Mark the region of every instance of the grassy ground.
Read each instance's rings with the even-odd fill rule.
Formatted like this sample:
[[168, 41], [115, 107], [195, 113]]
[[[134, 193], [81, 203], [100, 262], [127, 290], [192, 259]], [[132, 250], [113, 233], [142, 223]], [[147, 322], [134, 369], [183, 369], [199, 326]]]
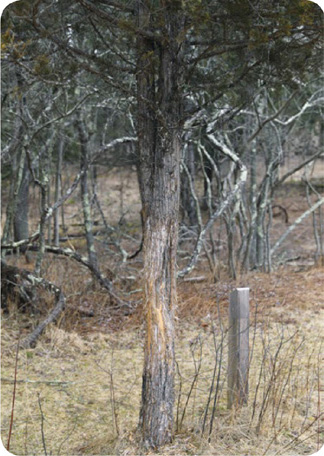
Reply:
[[[233, 284], [224, 282], [220, 285], [195, 284], [197, 304], [202, 310], [190, 313], [195, 317], [188, 318], [187, 307], [193, 302], [183, 290], [185, 284], [179, 284], [180, 303], [177, 324], [177, 364], [175, 421], [177, 430], [173, 444], [160, 450], [160, 454], [275, 455], [313, 454], [323, 442], [323, 417], [318, 418], [321, 412], [319, 370], [323, 337], [323, 304], [321, 300], [323, 268], [312, 268], [302, 273], [273, 274], [267, 282], [262, 274], [256, 274], [248, 279], [251, 286], [251, 343], [250, 394], [247, 406], [230, 411], [226, 409], [227, 319], [226, 295]], [[64, 318], [58, 326], [51, 326], [41, 338], [36, 348], [20, 352], [18, 359], [16, 399], [10, 449], [15, 454], [44, 454], [46, 449], [47, 454], [141, 454], [136, 429], [140, 404], [143, 339], [143, 328], [134, 314], [125, 324], [125, 329], [108, 326], [100, 328], [89, 318], [74, 330], [64, 328]], [[26, 326], [27, 317], [12, 313], [2, 318], [2, 438], [5, 445], [9, 430], [15, 363], [15, 345], [20, 327]], [[214, 420], [211, 421], [218, 374], [219, 378]], [[216, 362], [216, 375], [208, 407], [208, 402]], [[205, 414], [205, 434], [201, 434]], [[218, 296], [218, 302], [211, 299], [211, 295]]]

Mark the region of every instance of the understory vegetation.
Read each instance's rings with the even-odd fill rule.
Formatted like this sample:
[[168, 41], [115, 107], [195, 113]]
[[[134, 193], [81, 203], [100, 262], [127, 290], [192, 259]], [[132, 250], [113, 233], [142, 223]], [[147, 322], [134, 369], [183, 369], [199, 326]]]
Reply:
[[[314, 264], [314, 243], [312, 235], [312, 222], [308, 218], [286, 242], [276, 269], [271, 274], [254, 271], [230, 280], [228, 269], [221, 260], [216, 271], [210, 269], [208, 258], [204, 255], [198, 268], [189, 277], [178, 280], [178, 303], [176, 323], [176, 360], [175, 437], [173, 443], [161, 448], [160, 454], [251, 454], [280, 455], [311, 454], [321, 447], [323, 440], [322, 375], [323, 329], [323, 266]], [[49, 256], [43, 261], [47, 278], [65, 289], [66, 309], [56, 324], [47, 327], [34, 348], [18, 351], [16, 390], [10, 450], [15, 454], [141, 454], [142, 450], [137, 426], [141, 395], [144, 335], [142, 318], [141, 285], [138, 276], [141, 266], [140, 255], [124, 265], [117, 261], [105, 266], [119, 280], [114, 284], [129, 283], [127, 292], [133, 308], [127, 309], [112, 305], [110, 299], [87, 270], [71, 259]], [[250, 350], [249, 399], [245, 406], [227, 410], [228, 303], [230, 290], [241, 286], [250, 286]], [[2, 440], [6, 444], [10, 425], [15, 372], [17, 342], [29, 334], [46, 315], [53, 304], [52, 294], [43, 290], [40, 294], [37, 308], [18, 308], [13, 296], [8, 312], [2, 315]], [[125, 249], [132, 245], [128, 237], [135, 234], [139, 220], [131, 200], [136, 194], [136, 180], [132, 178], [132, 171], [124, 172], [116, 170], [110, 177], [114, 182], [107, 202], [111, 208], [112, 219], [117, 222], [124, 210], [129, 214], [122, 229], [127, 233], [123, 244]], [[284, 191], [290, 217], [297, 218], [302, 209], [303, 192], [299, 184], [291, 182]], [[38, 253], [30, 252], [30, 259], [15, 254], [11, 259], [11, 263], [28, 270], [33, 268], [32, 258]], [[67, 242], [70, 247], [82, 252], [86, 247], [83, 238], [72, 237]], [[67, 212], [69, 219], [77, 222], [77, 201], [71, 200]], [[119, 194], [121, 185], [125, 194], [125, 207], [120, 209]], [[78, 223], [70, 223], [68, 232], [78, 232]], [[281, 214], [277, 220], [277, 230], [286, 223]], [[102, 237], [99, 231], [95, 242], [101, 245]], [[101, 176], [98, 183], [106, 181], [107, 177]]]

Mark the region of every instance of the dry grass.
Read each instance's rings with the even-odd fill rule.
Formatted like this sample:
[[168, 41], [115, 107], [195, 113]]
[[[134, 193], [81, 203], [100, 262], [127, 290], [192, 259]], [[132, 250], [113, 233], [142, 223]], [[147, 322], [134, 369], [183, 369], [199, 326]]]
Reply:
[[[113, 367], [113, 379], [116, 384], [116, 400], [120, 405], [118, 409], [118, 419], [129, 429], [134, 429], [139, 401], [138, 393], [142, 359], [140, 345], [136, 342], [136, 333], [119, 334], [122, 342], [116, 341], [116, 336], [106, 336], [100, 333], [81, 337], [77, 333], [67, 332], [56, 327], [49, 327], [35, 349], [21, 352], [19, 356], [17, 393], [14, 425], [11, 443], [11, 451], [16, 454], [35, 454], [44, 453], [41, 436], [40, 420], [41, 416], [37, 399], [40, 394], [45, 421], [45, 434], [48, 453], [61, 454], [78, 454], [86, 452], [92, 453], [91, 446], [98, 445], [104, 435], [105, 443], [115, 438], [114, 419], [111, 412], [111, 381], [109, 370]], [[8, 414], [11, 410], [12, 372], [12, 353], [3, 356], [2, 367], [3, 386], [2, 391], [2, 432], [3, 438], [8, 432]], [[6, 322], [2, 331], [6, 332]], [[4, 340], [3, 349], [7, 345]]]
[[[205, 433], [201, 436], [201, 428], [211, 384], [215, 361], [214, 334], [219, 347], [222, 341], [218, 319], [195, 288], [196, 298], [207, 314], [194, 320], [181, 317], [177, 322], [177, 360], [181, 377], [177, 375], [176, 383], [177, 397], [175, 412], [178, 431], [172, 444], [160, 450], [160, 454], [275, 455], [312, 454], [323, 440], [323, 419], [316, 421], [319, 413], [318, 396], [318, 378], [322, 339], [320, 328], [323, 324], [322, 311], [319, 304], [319, 287], [309, 301], [302, 301], [298, 291], [291, 286], [290, 301], [286, 303], [290, 320], [282, 325], [282, 316], [272, 304], [275, 299], [284, 297], [285, 283], [276, 289], [276, 296], [266, 294], [274, 287], [269, 280], [266, 286], [254, 292], [252, 300], [252, 316], [251, 341], [253, 356], [250, 371], [250, 394], [248, 406], [232, 411], [226, 410], [226, 371], [227, 349], [225, 337], [216, 414], [210, 441], [208, 437], [211, 413], [211, 405], [208, 410]], [[44, 454], [41, 432], [41, 414], [38, 401], [40, 397], [44, 419], [44, 431], [47, 454], [116, 454], [129, 455], [142, 453], [136, 431], [140, 403], [143, 341], [143, 331], [134, 315], [133, 322], [129, 321], [127, 330], [97, 327], [90, 331], [90, 317], [85, 331], [83, 324], [75, 325], [76, 331], [51, 326], [41, 338], [36, 348], [19, 353], [17, 392], [11, 450], [14, 454]], [[3, 317], [2, 340], [3, 355], [2, 366], [2, 439], [6, 442], [11, 406], [14, 366], [14, 343], [17, 339], [19, 322], [16, 317]], [[220, 313], [226, 327], [225, 295], [232, 284], [222, 285], [224, 298], [218, 289]], [[310, 282], [314, 285], [324, 270], [314, 269], [298, 279]], [[202, 365], [188, 401], [188, 396], [200, 361]], [[205, 295], [212, 294], [213, 285], [206, 285]], [[274, 369], [274, 358], [281, 342], [282, 346]], [[186, 410], [181, 428], [179, 424], [187, 400]], [[264, 283], [263, 276], [253, 278], [257, 281]], [[265, 409], [260, 419], [260, 414], [263, 402]], [[263, 398], [269, 388], [268, 399]], [[263, 313], [268, 303], [268, 314]], [[253, 317], [257, 303], [257, 315]], [[181, 381], [181, 393], [178, 405]]]

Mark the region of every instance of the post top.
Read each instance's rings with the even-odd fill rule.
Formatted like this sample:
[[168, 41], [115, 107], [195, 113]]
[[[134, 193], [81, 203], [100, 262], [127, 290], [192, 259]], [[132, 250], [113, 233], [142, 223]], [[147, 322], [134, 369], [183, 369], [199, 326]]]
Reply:
[[245, 290], [249, 290], [249, 287], [239, 287], [241, 288], [236, 288], [236, 290], [241, 291]]

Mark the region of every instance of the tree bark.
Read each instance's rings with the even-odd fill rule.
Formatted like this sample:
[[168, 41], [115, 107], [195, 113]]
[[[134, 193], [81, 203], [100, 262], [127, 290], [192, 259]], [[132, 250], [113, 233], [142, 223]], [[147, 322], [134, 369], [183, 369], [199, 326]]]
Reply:
[[[64, 149], [64, 138], [61, 136], [59, 139], [58, 151], [57, 160], [57, 164], [55, 180], [55, 201], [59, 200], [61, 193], [61, 181], [62, 165]], [[53, 212], [54, 234], [54, 244], [57, 248], [59, 245], [59, 210], [58, 208]], [[64, 224], [63, 227], [64, 229]]]
[[14, 229], [14, 241], [19, 241], [25, 239], [29, 237], [29, 223], [28, 219], [29, 211], [29, 179], [30, 175], [26, 158], [25, 159], [21, 183], [19, 189], [17, 199], [17, 205], [14, 217], [14, 223], [13, 221]]
[[181, 184], [181, 198], [182, 208], [185, 214], [187, 215], [190, 228], [191, 227], [198, 226], [198, 219], [197, 212], [196, 203], [191, 191], [190, 181], [190, 177], [193, 185], [196, 175], [196, 170], [194, 152], [194, 145], [188, 141], [183, 160], [186, 167], [191, 177], [187, 176], [186, 172], [183, 171], [182, 175]]
[[[180, 123], [182, 100], [180, 86], [180, 47], [176, 39], [181, 27], [180, 14], [170, 1], [164, 4], [164, 39], [157, 48], [153, 40], [138, 36], [138, 71], [137, 76], [138, 118], [139, 178], [143, 208], [144, 232], [144, 294], [146, 318], [146, 331], [140, 424], [144, 445], [153, 448], [171, 442], [173, 429], [174, 381], [175, 364], [174, 359], [174, 310], [176, 302], [176, 257], [178, 233], [178, 217], [179, 209], [181, 130]], [[145, 28], [151, 26], [151, 18], [149, 8], [139, 1], [139, 26]]]
[[[13, 157], [12, 174], [12, 178], [10, 184], [9, 196], [6, 211], [6, 217], [3, 229], [3, 232], [1, 240], [1, 245], [7, 244], [10, 240], [12, 231], [13, 219], [14, 213], [16, 209], [17, 199], [18, 192], [21, 180], [23, 167], [23, 156], [21, 155], [19, 159], [19, 163], [17, 166], [17, 157]], [[1, 258], [5, 258], [7, 251], [8, 250], [2, 249], [1, 254]]]
[[[85, 232], [89, 262], [97, 269], [98, 265], [97, 256], [94, 245], [93, 229], [93, 225], [91, 211], [91, 205], [89, 196], [88, 183], [88, 173], [89, 172], [85, 171], [81, 178], [81, 196], [84, 221]], [[84, 122], [78, 118], [77, 125], [79, 135], [81, 155], [80, 167], [83, 169], [88, 161], [88, 143], [89, 139], [85, 127]]]
[[54, 129], [51, 136], [47, 139], [43, 153], [39, 154], [40, 160], [39, 166], [40, 168], [40, 180], [35, 179], [35, 175], [31, 165], [30, 155], [26, 151], [29, 162], [29, 169], [35, 182], [38, 186], [40, 190], [40, 209], [39, 240], [39, 252], [38, 250], [35, 266], [35, 273], [38, 277], [42, 275], [42, 267], [45, 251], [45, 241], [46, 243], [45, 234], [46, 224], [52, 214], [52, 213], [48, 208], [48, 185], [50, 181], [50, 166], [53, 148], [56, 135], [56, 131]]

